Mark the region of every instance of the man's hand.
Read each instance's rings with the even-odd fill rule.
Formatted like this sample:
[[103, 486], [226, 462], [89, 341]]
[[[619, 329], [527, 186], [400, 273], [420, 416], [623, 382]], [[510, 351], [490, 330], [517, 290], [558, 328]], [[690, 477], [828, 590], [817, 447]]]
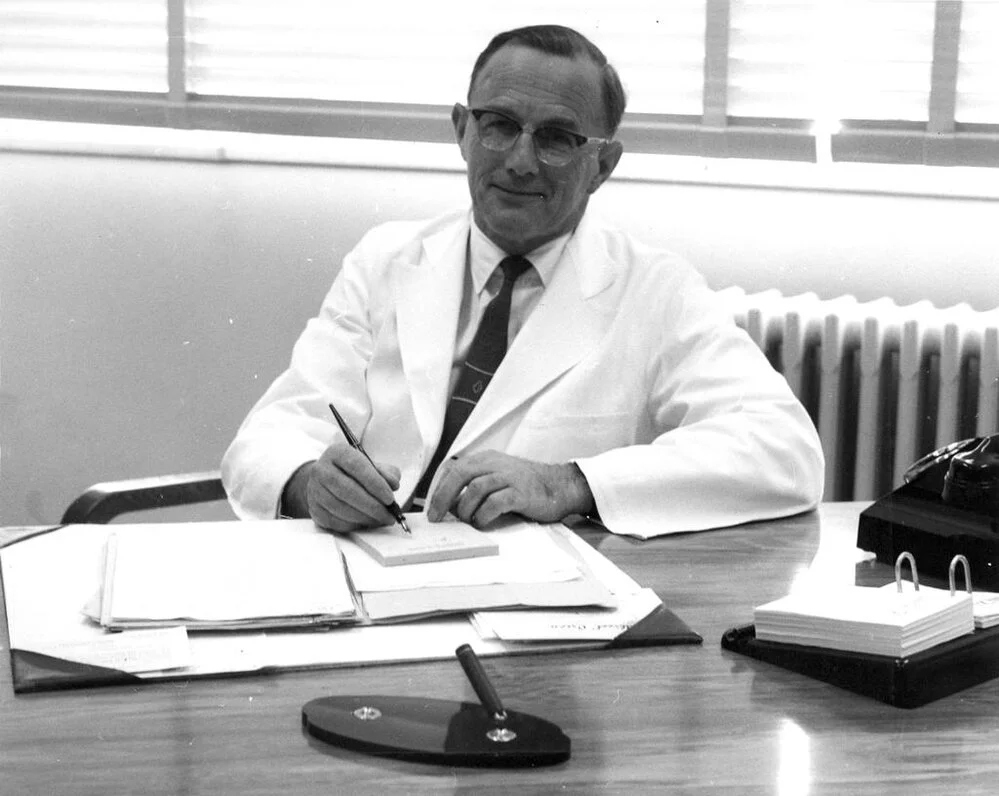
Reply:
[[460, 458], [453, 458], [442, 463], [439, 481], [427, 507], [428, 519], [433, 522], [441, 520], [448, 511], [476, 527], [485, 527], [503, 514], [516, 513], [526, 518], [544, 522], [556, 522], [572, 514], [585, 514], [594, 510], [594, 499], [584, 476], [575, 464], [546, 464], [515, 457], [495, 451], [485, 451]]
[[395, 519], [385, 506], [394, 500], [393, 491], [399, 487], [400, 471], [392, 465], [376, 464], [377, 469], [373, 468], [364, 455], [343, 442], [330, 445], [318, 460], [305, 464], [294, 473], [285, 488], [282, 498], [282, 514], [295, 517], [311, 517], [319, 527], [336, 531], [347, 531], [393, 524]]

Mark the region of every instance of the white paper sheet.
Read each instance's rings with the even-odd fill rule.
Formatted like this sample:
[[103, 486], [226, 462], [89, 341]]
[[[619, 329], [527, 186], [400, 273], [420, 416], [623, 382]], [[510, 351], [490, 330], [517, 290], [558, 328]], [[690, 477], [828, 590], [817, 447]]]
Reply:
[[471, 617], [473, 624], [483, 638], [495, 638], [512, 642], [547, 641], [612, 640], [646, 617], [663, 603], [652, 589], [645, 588], [621, 598], [618, 607], [613, 609], [582, 609], [495, 611], [476, 612]]
[[579, 577], [579, 568], [568, 554], [559, 549], [548, 533], [550, 526], [520, 521], [513, 521], [505, 526], [488, 533], [499, 545], [499, 553], [495, 556], [388, 567], [383, 567], [349, 539], [341, 538], [341, 545], [355, 589], [361, 592], [375, 592], [446, 586], [467, 586], [503, 583], [538, 583], [564, 581]]

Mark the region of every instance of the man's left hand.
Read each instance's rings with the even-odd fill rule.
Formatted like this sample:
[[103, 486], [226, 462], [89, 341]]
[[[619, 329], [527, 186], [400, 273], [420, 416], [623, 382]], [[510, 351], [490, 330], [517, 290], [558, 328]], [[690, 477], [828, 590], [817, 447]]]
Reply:
[[587, 514], [594, 510], [594, 500], [588, 484], [580, 469], [574, 463], [550, 464], [537, 462], [494, 451], [484, 451], [464, 457], [450, 459], [442, 463], [439, 480], [427, 507], [428, 518], [433, 522], [440, 521], [449, 510], [460, 519], [476, 527], [485, 527], [503, 514], [516, 513], [528, 519], [544, 522], [557, 522], [572, 514]]

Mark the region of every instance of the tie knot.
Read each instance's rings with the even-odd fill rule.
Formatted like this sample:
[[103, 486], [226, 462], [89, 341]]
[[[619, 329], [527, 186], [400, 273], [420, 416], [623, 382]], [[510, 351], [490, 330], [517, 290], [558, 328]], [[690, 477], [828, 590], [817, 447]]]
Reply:
[[516, 281], [528, 268], [532, 267], [531, 261], [521, 256], [508, 256], [502, 260], [499, 266], [502, 269], [505, 281], [511, 283]]

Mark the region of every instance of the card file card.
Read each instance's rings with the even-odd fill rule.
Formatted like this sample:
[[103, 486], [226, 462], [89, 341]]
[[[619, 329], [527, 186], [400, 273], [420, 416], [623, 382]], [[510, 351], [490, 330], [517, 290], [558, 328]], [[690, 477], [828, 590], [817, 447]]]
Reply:
[[946, 590], [926, 589], [897, 592], [894, 583], [888, 588], [847, 587], [832, 591], [818, 590], [792, 594], [756, 608], [754, 614], [756, 636], [759, 640], [899, 657], [911, 655], [973, 631], [974, 623], [971, 595], [967, 593], [949, 594]]
[[[880, 588], [849, 587], [792, 594], [757, 608], [754, 613], [755, 625], [732, 628], [722, 636], [722, 647], [900, 707], [912, 708], [999, 676], [999, 628], [977, 629], [967, 560], [957, 555], [950, 565], [950, 590], [920, 587], [914, 558], [905, 551], [896, 560], [896, 582]], [[955, 565], [963, 564], [967, 591], [955, 591]], [[912, 588], [903, 587], [901, 568], [907, 561], [912, 569]], [[978, 612], [983, 618], [994, 610], [989, 601], [980, 601]]]

